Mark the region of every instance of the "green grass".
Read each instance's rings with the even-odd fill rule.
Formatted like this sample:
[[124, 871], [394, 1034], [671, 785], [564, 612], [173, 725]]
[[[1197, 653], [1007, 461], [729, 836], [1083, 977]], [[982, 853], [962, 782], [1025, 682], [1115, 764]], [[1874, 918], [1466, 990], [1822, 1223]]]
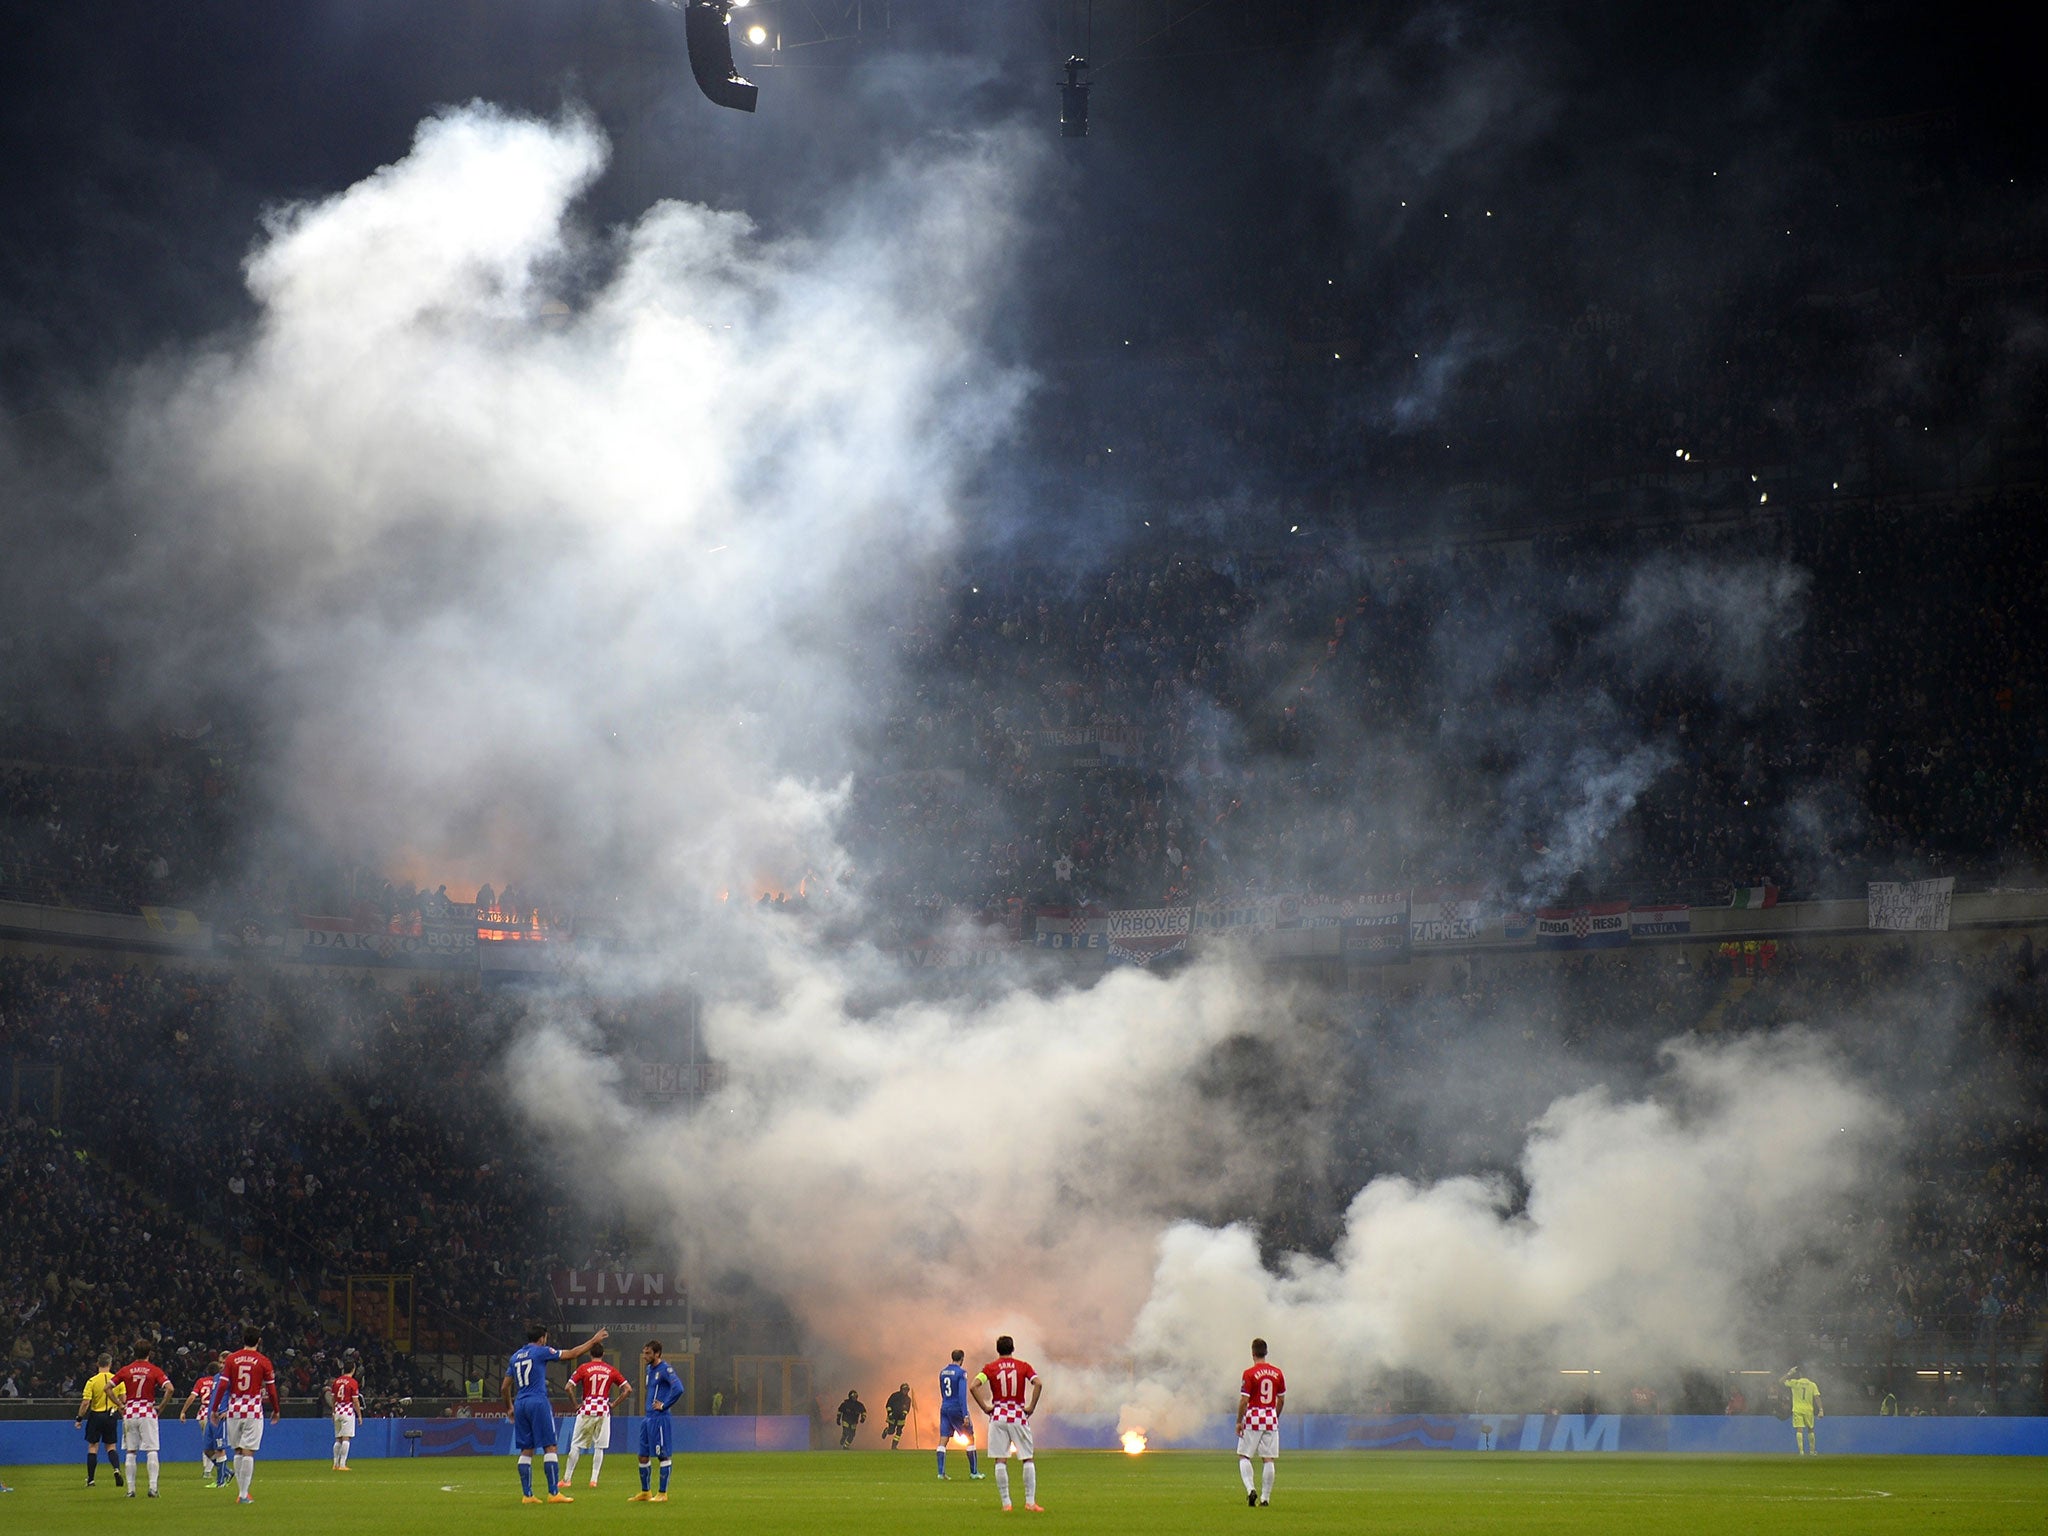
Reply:
[[1657, 1532], [2048, 1532], [2048, 1464], [2024, 1458], [1740, 1458], [1489, 1453], [1300, 1453], [1283, 1458], [1272, 1508], [1248, 1510], [1229, 1454], [1048, 1452], [1041, 1465], [1045, 1516], [999, 1515], [993, 1481], [967, 1482], [963, 1456], [948, 1458], [953, 1482], [938, 1483], [930, 1454], [907, 1451], [678, 1457], [668, 1505], [627, 1503], [638, 1481], [632, 1456], [608, 1455], [599, 1492], [578, 1485], [573, 1506], [524, 1508], [509, 1457], [365, 1461], [344, 1477], [315, 1462], [259, 1461], [252, 1507], [236, 1507], [232, 1490], [202, 1490], [195, 1464], [165, 1465], [158, 1502], [125, 1500], [102, 1468], [98, 1488], [84, 1489], [81, 1468], [19, 1468], [1, 1474], [17, 1491], [0, 1498], [0, 1528], [41, 1533], [216, 1533], [241, 1527], [311, 1536], [400, 1533], [566, 1532], [798, 1533], [802, 1536], [872, 1536], [1041, 1525], [1069, 1533], [1196, 1533], [1268, 1526], [1296, 1533], [1614, 1532], [1634, 1536]]

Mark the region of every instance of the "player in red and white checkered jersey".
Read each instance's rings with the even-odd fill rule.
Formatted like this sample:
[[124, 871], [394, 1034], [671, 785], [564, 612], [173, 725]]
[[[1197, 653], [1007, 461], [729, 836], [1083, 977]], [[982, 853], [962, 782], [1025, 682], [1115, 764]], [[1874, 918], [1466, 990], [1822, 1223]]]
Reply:
[[984, 1366], [971, 1385], [970, 1394], [989, 1418], [988, 1447], [1003, 1511], [1011, 1510], [1008, 1461], [1013, 1452], [1022, 1459], [1024, 1507], [1029, 1512], [1044, 1512], [1036, 1500], [1036, 1471], [1030, 1420], [1042, 1393], [1042, 1380], [1030, 1364], [1014, 1356], [1014, 1340], [1007, 1334], [996, 1339], [997, 1359]]
[[[1279, 1448], [1279, 1420], [1285, 1400], [1285, 1376], [1278, 1367], [1267, 1362], [1268, 1344], [1263, 1338], [1253, 1338], [1251, 1347], [1254, 1363], [1242, 1374], [1237, 1413], [1238, 1455], [1243, 1486], [1250, 1506], [1270, 1505]], [[1254, 1491], [1253, 1458], [1262, 1459], [1262, 1491]]]
[[591, 1357], [569, 1375], [569, 1391], [580, 1400], [563, 1474], [564, 1485], [573, 1480], [577, 1463], [585, 1450], [593, 1455], [588, 1487], [597, 1488], [604, 1455], [609, 1446], [612, 1410], [616, 1400], [632, 1390], [631, 1380], [605, 1359], [603, 1343], [592, 1344]]
[[281, 1396], [273, 1363], [260, 1351], [261, 1329], [250, 1325], [243, 1331], [243, 1347], [226, 1355], [222, 1370], [227, 1379], [226, 1441], [233, 1454], [239, 1503], [250, 1503], [255, 1455], [261, 1444], [266, 1403], [271, 1408], [273, 1419], [281, 1418]]
[[115, 1382], [122, 1394], [122, 1443], [127, 1497], [134, 1498], [136, 1493], [136, 1458], [139, 1451], [145, 1456], [149, 1497], [158, 1497], [159, 1465], [159, 1409], [174, 1390], [168, 1375], [151, 1361], [152, 1344], [145, 1340], [137, 1342], [135, 1360], [114, 1373]]
[[350, 1360], [344, 1358], [341, 1372], [326, 1385], [323, 1394], [331, 1414], [334, 1433], [332, 1468], [338, 1472], [349, 1472], [348, 1458], [357, 1429], [362, 1407], [362, 1395], [359, 1381], [353, 1374]]

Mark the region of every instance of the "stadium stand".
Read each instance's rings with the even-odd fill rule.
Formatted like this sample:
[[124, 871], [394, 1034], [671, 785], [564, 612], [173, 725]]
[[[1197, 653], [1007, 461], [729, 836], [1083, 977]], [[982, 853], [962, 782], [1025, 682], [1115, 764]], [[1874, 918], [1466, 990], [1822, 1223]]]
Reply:
[[[56, 1123], [21, 1122], [10, 1136], [10, 1169], [32, 1170], [31, 1151], [47, 1138], [66, 1177], [54, 1187], [52, 1219], [9, 1229], [9, 1290], [75, 1293], [66, 1338], [124, 1338], [146, 1294], [179, 1340], [206, 1339], [247, 1316], [288, 1319], [290, 1348], [306, 1356], [352, 1345], [364, 1351], [379, 1392], [428, 1387], [385, 1339], [336, 1327], [342, 1279], [353, 1272], [413, 1274], [422, 1351], [457, 1352], [510, 1336], [546, 1302], [546, 1272], [568, 1248], [548, 1231], [564, 1204], [545, 1204], [532, 1167], [491, 1133], [482, 1062], [504, 1014], [494, 1000], [426, 990], [394, 995], [365, 982], [334, 984], [0, 956], [0, 1054], [61, 1070]], [[118, 1230], [204, 1230], [221, 1248], [202, 1254], [160, 1236], [140, 1252], [71, 1217], [108, 1200]], [[189, 1286], [241, 1268], [253, 1282], [210, 1296], [163, 1295], [155, 1277], [174, 1272]], [[158, 1203], [155, 1216], [118, 1199], [129, 1183]], [[9, 1180], [25, 1201], [35, 1184]]]
[[[1921, 217], [1948, 196], [1932, 171], [1895, 200], [1896, 164], [1849, 158], [1830, 174], [1875, 179], [1917, 236], [1876, 274], [1833, 271], [1804, 234], [1738, 292], [1705, 294], [1649, 273], [1649, 319], [1578, 303], [1560, 273], [1463, 273], [1475, 302], [1542, 318], [1546, 346], [1462, 361], [1431, 408], [1447, 437], [1369, 419], [1346, 343], [1375, 325], [1375, 284], [1306, 267], [1274, 272], [1257, 296], [1160, 313], [1133, 331], [1079, 310], [1030, 429], [1028, 450], [1078, 475], [1077, 508], [1131, 508], [1133, 525], [1071, 562], [1036, 549], [948, 575], [935, 618], [897, 631], [841, 833], [864, 904], [908, 935], [957, 915], [1476, 883], [1507, 896], [1719, 903], [1736, 887], [1776, 886], [1784, 900], [1861, 895], [1867, 879], [1952, 874], [1962, 889], [2035, 881], [2048, 854], [2048, 629], [2048, 370], [2009, 349], [2009, 295], [2040, 276], [2041, 231], [1982, 194], [1946, 223]], [[293, 1361], [355, 1344], [381, 1391], [432, 1383], [377, 1337], [337, 1333], [341, 1276], [397, 1268], [417, 1277], [423, 1343], [459, 1354], [546, 1306], [546, 1270], [597, 1243], [529, 1153], [491, 1139], [481, 1075], [517, 1028], [522, 999], [455, 986], [0, 954], [0, 1047], [15, 1075], [4, 1149], [12, 1216], [0, 1238], [1, 1330], [24, 1389], [59, 1390], [86, 1353], [144, 1325], [189, 1346], [245, 1315], [288, 1319]], [[1813, 1320], [1812, 1349], [1915, 1404], [1963, 1363], [1969, 1400], [1998, 1410], [2040, 1401], [2012, 1360], [2038, 1357], [2048, 1230], [2048, 1132], [2039, 1121], [2048, 1007], [2031, 948], [1900, 950], [1870, 942], [1788, 946], [1731, 990], [1699, 944], [1683, 968], [1636, 955], [1471, 965], [1453, 987], [1396, 984], [1341, 1019], [1361, 1070], [1397, 1075], [1432, 1036], [1467, 1037], [1514, 1017], [1574, 1052], [1641, 1053], [1675, 1032], [1758, 1032], [1903, 996], [1952, 1013], [1959, 1074], [1945, 1073], [1884, 1221], [1885, 1264], [1856, 1272]], [[33, 665], [0, 678], [0, 901], [89, 909], [180, 908], [251, 942], [331, 912], [362, 933], [478, 923], [568, 930], [590, 893], [540, 891], [524, 872], [472, 901], [265, 840], [244, 721], [93, 727], [90, 677], [42, 702]], [[1457, 1171], [1500, 1156], [1499, 1126], [1424, 1145], [1420, 1128], [1359, 1127], [1346, 1160], [1266, 1224], [1269, 1248], [1326, 1243], [1337, 1193], [1380, 1171]], [[1649, 749], [1631, 796], [1589, 837], [1553, 847], [1582, 746]], [[1625, 624], [1637, 582], [1697, 567], [1723, 584]], [[1215, 274], [1134, 267], [1140, 290], [1215, 296]], [[1212, 517], [1222, 481], [1272, 527]], [[803, 910], [794, 872], [758, 900]], [[151, 1291], [128, 1279], [144, 1231]]]
[[[26, 1394], [60, 1396], [96, 1349], [143, 1330], [196, 1350], [246, 1316], [282, 1321], [288, 1387], [310, 1390], [318, 1364], [346, 1345], [362, 1350], [375, 1392], [447, 1390], [443, 1351], [485, 1353], [548, 1303], [545, 1272], [581, 1237], [566, 1196], [522, 1150], [487, 1140], [474, 1066], [515, 1026], [524, 998], [422, 986], [397, 994], [362, 979], [318, 982], [0, 957], [0, 1053], [62, 1067], [61, 1106], [12, 1117], [0, 1138], [11, 1202], [0, 1246], [1, 1344]], [[1349, 1125], [1335, 1163], [1301, 1162], [1297, 1197], [1268, 1213], [1261, 1234], [1270, 1251], [1327, 1246], [1348, 1193], [1378, 1173], [1446, 1174], [1500, 1166], [1523, 1122], [1504, 1109], [1476, 1119], [1388, 1113], [1404, 1082], [1442, 1081], [1445, 1049], [1486, 1051], [1503, 1028], [1541, 1049], [1600, 1062], [1622, 1078], [1647, 1073], [1660, 1041], [1693, 1028], [1737, 1033], [1852, 1018], [1871, 1070], [1900, 1085], [1901, 1112], [1919, 1119], [1886, 1209], [1841, 1212], [1840, 1229], [1815, 1236], [1878, 1255], [1801, 1302], [1804, 1354], [1829, 1365], [1857, 1402], [1893, 1393], [1909, 1411], [2031, 1411], [2048, 1275], [2048, 1125], [2038, 1107], [2048, 1086], [2048, 993], [2029, 942], [1912, 950], [1865, 939], [1794, 949], [1717, 1013], [1726, 978], [1712, 964], [1676, 963], [1680, 949], [1649, 955], [1502, 958], [1465, 963], [1452, 983], [1417, 977], [1338, 1008], [1339, 1071], [1353, 1074], [1375, 1117]], [[412, 1272], [420, 1287], [417, 1357], [337, 1325], [332, 1294], [346, 1273]], [[1940, 1075], [1895, 1043], [1924, 1037], [1878, 1028], [1887, 1009], [1953, 1016]], [[1762, 1295], [1783, 1277], [1757, 1276]]]

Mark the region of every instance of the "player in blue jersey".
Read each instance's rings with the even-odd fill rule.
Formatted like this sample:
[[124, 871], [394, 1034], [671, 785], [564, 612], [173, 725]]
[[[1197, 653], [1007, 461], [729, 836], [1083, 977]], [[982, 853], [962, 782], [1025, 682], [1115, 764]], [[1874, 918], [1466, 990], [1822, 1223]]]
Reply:
[[[659, 1341], [648, 1341], [641, 1352], [644, 1375], [643, 1417], [641, 1422], [638, 1465], [641, 1491], [630, 1498], [634, 1502], [667, 1502], [671, 1471], [672, 1439], [671, 1409], [684, 1392], [683, 1382], [662, 1356], [663, 1347]], [[659, 1491], [651, 1489], [650, 1463], [659, 1460]]]
[[983, 1475], [978, 1472], [973, 1423], [969, 1406], [968, 1378], [963, 1366], [964, 1350], [952, 1351], [951, 1361], [939, 1374], [940, 1403], [939, 1408], [940, 1421], [937, 1454], [938, 1478], [946, 1479], [946, 1456], [949, 1442], [957, 1437], [965, 1442], [970, 1480], [981, 1480]]
[[512, 1421], [524, 1504], [540, 1503], [533, 1490], [532, 1468], [533, 1452], [538, 1447], [544, 1448], [544, 1466], [549, 1502], [562, 1503], [574, 1501], [560, 1490], [555, 1421], [548, 1394], [547, 1367], [551, 1361], [574, 1361], [609, 1336], [603, 1327], [583, 1344], [566, 1351], [557, 1351], [548, 1345], [549, 1329], [536, 1323], [529, 1331], [529, 1342], [511, 1354], [502, 1384], [503, 1396]]
[[203, 1485], [210, 1488], [224, 1485], [232, 1474], [225, 1442], [225, 1419], [228, 1395], [228, 1381], [223, 1369], [224, 1352], [214, 1357], [212, 1374], [200, 1376], [194, 1384], [180, 1413], [181, 1421], [196, 1408], [203, 1437], [201, 1455]]

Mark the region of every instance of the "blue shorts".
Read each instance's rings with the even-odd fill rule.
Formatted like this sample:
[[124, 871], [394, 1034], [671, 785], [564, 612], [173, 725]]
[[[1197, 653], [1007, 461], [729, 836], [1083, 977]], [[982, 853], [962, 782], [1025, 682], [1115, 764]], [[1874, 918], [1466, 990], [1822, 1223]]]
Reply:
[[971, 1439], [973, 1435], [973, 1424], [971, 1416], [968, 1411], [964, 1410], [942, 1410], [940, 1421], [939, 1436], [942, 1440], [950, 1439], [957, 1434], [965, 1435]]
[[544, 1399], [520, 1399], [515, 1401], [512, 1416], [515, 1448], [522, 1453], [557, 1445], [555, 1418], [550, 1403]]
[[671, 1415], [664, 1413], [651, 1413], [643, 1416], [640, 1427], [638, 1455], [643, 1458], [668, 1458], [670, 1454], [672, 1423]]
[[203, 1451], [208, 1452], [225, 1451], [225, 1419], [213, 1419], [203, 1424]]

